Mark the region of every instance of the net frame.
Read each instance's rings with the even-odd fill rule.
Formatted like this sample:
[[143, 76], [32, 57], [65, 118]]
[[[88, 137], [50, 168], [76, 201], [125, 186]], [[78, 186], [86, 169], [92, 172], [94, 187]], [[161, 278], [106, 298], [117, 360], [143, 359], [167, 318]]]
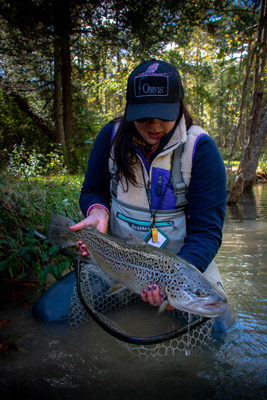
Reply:
[[[192, 348], [196, 346], [196, 345], [204, 342], [205, 338], [211, 335], [214, 320], [210, 318], [201, 317], [180, 329], [171, 331], [164, 334], [146, 337], [139, 337], [132, 335], [130, 335], [113, 322], [110, 319], [96, 311], [92, 306], [89, 306], [83, 298], [81, 291], [80, 282], [81, 263], [84, 264], [86, 263], [82, 256], [72, 251], [65, 248], [60, 248], [59, 252], [73, 260], [76, 273], [76, 283], [79, 299], [86, 313], [103, 329], [123, 345], [128, 351], [139, 356], [146, 356], [147, 358], [156, 357], [163, 354], [172, 354], [178, 351], [187, 351], [189, 341]], [[52, 246], [46, 237], [34, 229], [34, 237], [42, 241], [46, 241]], [[22, 231], [26, 233], [29, 232], [29, 227], [21, 226]], [[194, 338], [194, 333], [197, 333], [198, 338]], [[189, 333], [190, 332], [191, 339], [188, 341]], [[162, 348], [162, 343], [165, 343], [164, 348]], [[194, 343], [191, 342], [193, 337]], [[203, 338], [199, 338], [201, 334]], [[181, 346], [181, 342], [183, 342], [183, 346]]]
[[80, 301], [88, 315], [105, 331], [116, 339], [131, 345], [146, 346], [156, 345], [182, 337], [190, 332], [191, 334], [201, 326], [212, 320], [210, 318], [198, 316], [186, 325], [179, 329], [175, 329], [164, 333], [152, 336], [137, 336], [131, 334], [111, 320], [101, 312], [97, 311], [92, 302], [85, 300], [81, 285], [81, 265], [83, 265], [79, 258], [75, 258], [75, 267], [76, 275], [77, 291]]

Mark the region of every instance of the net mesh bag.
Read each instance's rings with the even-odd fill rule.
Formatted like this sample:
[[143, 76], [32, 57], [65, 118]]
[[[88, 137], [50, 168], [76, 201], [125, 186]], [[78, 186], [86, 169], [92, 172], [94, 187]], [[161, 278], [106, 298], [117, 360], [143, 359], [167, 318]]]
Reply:
[[[186, 327], [185, 332], [179, 336], [161, 343], [141, 345], [132, 344], [121, 341], [118, 341], [124, 348], [132, 354], [139, 357], [152, 358], [168, 355], [173, 355], [177, 352], [184, 352], [188, 355], [192, 349], [208, 340], [212, 331], [213, 319], [206, 319], [197, 326], [193, 328], [188, 328], [190, 322], [201, 318], [177, 310], [164, 312], [158, 317], [156, 309], [145, 303], [141, 299], [139, 295], [124, 290], [115, 294], [109, 294], [109, 289], [117, 283], [109, 276], [102, 271], [101, 268], [90, 264], [82, 264], [79, 276], [79, 285], [83, 300], [97, 315], [105, 324], [113, 329], [126, 335], [145, 336], [152, 336], [160, 335], [164, 333]], [[77, 286], [77, 283], [74, 288], [71, 300], [68, 318], [71, 325], [76, 326], [85, 321], [92, 320], [81, 301]]]

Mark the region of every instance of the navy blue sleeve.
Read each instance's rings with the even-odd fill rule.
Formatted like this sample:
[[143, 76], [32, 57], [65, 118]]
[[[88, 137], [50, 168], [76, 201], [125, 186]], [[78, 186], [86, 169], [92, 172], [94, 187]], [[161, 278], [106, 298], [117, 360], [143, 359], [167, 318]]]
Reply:
[[188, 205], [188, 229], [183, 246], [178, 255], [195, 265], [200, 271], [204, 272], [217, 253], [221, 244], [222, 238], [222, 232], [225, 213], [225, 207], [227, 194], [226, 175], [224, 164], [218, 149], [215, 143], [208, 135], [200, 137], [197, 143], [193, 160], [192, 173], [187, 195]]
[[89, 158], [87, 172], [86, 170], [85, 179], [81, 190], [80, 201], [80, 207], [85, 217], [88, 209], [92, 204], [98, 203], [101, 204], [110, 209], [110, 183], [108, 163], [110, 152], [110, 148], [113, 125], [110, 123], [105, 125], [96, 138], [92, 151]]

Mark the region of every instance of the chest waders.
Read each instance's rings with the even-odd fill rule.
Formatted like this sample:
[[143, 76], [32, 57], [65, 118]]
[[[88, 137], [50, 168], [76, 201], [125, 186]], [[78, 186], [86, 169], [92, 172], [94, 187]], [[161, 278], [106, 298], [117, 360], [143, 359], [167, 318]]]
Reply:
[[[111, 184], [110, 190], [112, 199], [109, 229], [110, 233], [121, 238], [127, 238], [130, 234], [138, 237], [146, 241], [153, 227], [157, 228], [162, 236], [164, 236], [160, 247], [164, 247], [176, 253], [178, 253], [184, 243], [184, 239], [187, 231], [186, 226], [186, 208], [187, 204], [186, 193], [190, 181], [187, 176], [191, 176], [192, 160], [192, 156], [195, 146], [194, 144], [196, 139], [206, 133], [199, 126], [192, 126], [188, 132], [187, 139], [183, 139], [176, 146], [172, 146], [169, 152], [173, 151], [170, 171], [171, 175], [171, 182], [173, 186], [173, 193], [175, 197], [175, 205], [174, 209], [162, 210], [151, 209], [148, 207], [139, 207], [135, 205], [131, 205], [131, 198], [127, 201], [121, 201], [117, 196], [119, 182], [114, 178], [116, 170], [116, 165], [114, 161], [110, 164]], [[218, 268], [214, 260], [209, 265], [203, 274], [214, 284], [223, 289], [222, 279]], [[151, 182], [151, 172], [155, 161], [158, 157], [166, 152], [164, 150], [152, 161], [148, 175], [140, 156], [139, 159], [142, 167], [144, 184], [146, 188], [146, 193], [149, 206], [150, 200], [150, 196], [149, 189], [152, 187], [147, 185], [147, 182]], [[186, 153], [184, 159], [191, 160], [187, 167], [182, 169], [184, 152]], [[186, 184], [184, 181], [183, 176], [187, 177]], [[187, 142], [192, 143], [187, 147]], [[116, 134], [116, 126], [113, 133]], [[149, 244], [154, 244], [150, 240]], [[156, 212], [153, 219], [153, 213]], [[138, 186], [136, 190], [138, 193]]]

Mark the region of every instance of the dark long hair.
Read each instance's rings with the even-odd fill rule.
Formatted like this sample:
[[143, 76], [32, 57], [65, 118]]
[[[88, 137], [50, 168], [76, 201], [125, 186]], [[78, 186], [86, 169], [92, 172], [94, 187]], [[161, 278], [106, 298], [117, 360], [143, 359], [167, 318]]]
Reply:
[[[117, 132], [113, 140], [112, 144], [114, 147], [114, 160], [117, 167], [115, 177], [119, 181], [123, 176], [126, 181], [127, 187], [129, 182], [135, 185], [137, 184], [133, 170], [133, 166], [137, 161], [137, 157], [133, 140], [133, 134], [135, 131], [134, 123], [126, 120], [125, 116], [113, 120], [114, 123], [119, 122], [120, 124]], [[177, 120], [176, 124], [178, 124], [183, 114], [184, 114], [186, 125], [187, 131], [193, 124], [193, 119], [184, 102], [181, 102], [180, 111]]]

